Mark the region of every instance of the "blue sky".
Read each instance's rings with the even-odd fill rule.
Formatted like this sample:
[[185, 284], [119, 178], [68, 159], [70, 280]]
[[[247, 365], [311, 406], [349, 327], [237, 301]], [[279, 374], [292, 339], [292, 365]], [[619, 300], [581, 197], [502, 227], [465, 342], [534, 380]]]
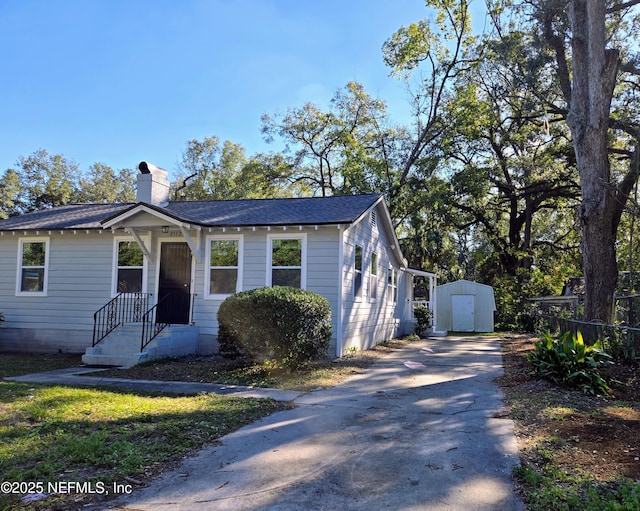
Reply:
[[3, 74], [0, 90], [0, 172], [14, 166], [19, 156], [26, 156], [41, 148], [52, 154], [63, 154], [85, 170], [97, 161], [116, 168], [133, 168], [144, 159], [173, 172], [188, 140], [214, 135], [246, 146], [247, 154], [278, 149], [278, 145], [265, 145], [260, 134], [260, 115], [273, 114], [311, 101], [325, 108], [332, 94], [351, 80], [360, 81], [371, 95], [387, 100], [392, 118], [399, 121], [407, 118], [409, 109], [406, 92], [398, 80], [389, 76], [382, 60], [381, 44], [398, 28], [428, 16], [422, 0], [0, 0], [0, 56]]

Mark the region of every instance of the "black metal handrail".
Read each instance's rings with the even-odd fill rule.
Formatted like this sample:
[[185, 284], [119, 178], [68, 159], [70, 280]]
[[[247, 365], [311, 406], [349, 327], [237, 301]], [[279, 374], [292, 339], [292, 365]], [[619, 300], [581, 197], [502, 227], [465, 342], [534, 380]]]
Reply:
[[156, 322], [158, 307], [166, 303], [171, 295], [167, 294], [158, 302], [142, 315], [142, 325], [141, 346], [140, 351], [142, 352], [146, 346], [170, 324], [166, 322]]
[[92, 346], [95, 346], [117, 327], [123, 323], [140, 322], [145, 314], [151, 294], [147, 293], [120, 293], [100, 309], [94, 313], [94, 326]]

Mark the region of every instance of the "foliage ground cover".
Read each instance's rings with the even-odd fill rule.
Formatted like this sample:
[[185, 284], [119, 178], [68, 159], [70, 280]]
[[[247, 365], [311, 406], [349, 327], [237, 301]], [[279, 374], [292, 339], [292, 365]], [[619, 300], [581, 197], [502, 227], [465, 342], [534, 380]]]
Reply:
[[[238, 428], [276, 411], [287, 408], [290, 404], [261, 399], [242, 399], [218, 395], [168, 396], [157, 393], [121, 392], [108, 390], [36, 385], [0, 381], [0, 480], [14, 482], [54, 482], [102, 483], [109, 489], [113, 483], [142, 485], [186, 456]], [[0, 509], [78, 509], [98, 499], [109, 498], [104, 494], [87, 494], [61, 493], [28, 503], [19, 495], [0, 495]], [[0, 363], [0, 374], [5, 376], [16, 371], [5, 367], [7, 360], [3, 357]]]
[[549, 332], [544, 333], [541, 340], [536, 342], [534, 351], [527, 354], [527, 359], [536, 372], [538, 376], [552, 381], [557, 384], [564, 384], [581, 388], [585, 392], [593, 394], [606, 394], [609, 390], [609, 385], [600, 373], [604, 364], [612, 362], [612, 357], [604, 351], [599, 341], [592, 345], [585, 343], [579, 330], [575, 336], [569, 331], [555, 339]]
[[96, 372], [95, 376], [168, 381], [181, 381], [276, 388], [286, 390], [308, 391], [321, 387], [329, 387], [335, 385], [350, 376], [360, 373], [389, 351], [400, 348], [410, 340], [404, 339], [396, 339], [379, 344], [372, 349], [350, 353], [339, 359], [329, 359], [314, 361], [295, 371], [291, 371], [270, 363], [255, 363], [248, 359], [229, 360], [216, 356], [193, 356], [153, 361], [126, 369], [109, 369]]
[[609, 384], [611, 394], [595, 396], [576, 389], [563, 387], [546, 380], [537, 379], [527, 359], [527, 354], [534, 352], [536, 337], [504, 336], [502, 341], [504, 376], [498, 379], [515, 423], [522, 465], [515, 473], [518, 488], [530, 510], [552, 511], [617, 510], [634, 510], [640, 508], [640, 381], [637, 368], [615, 363], [603, 366], [600, 371]]

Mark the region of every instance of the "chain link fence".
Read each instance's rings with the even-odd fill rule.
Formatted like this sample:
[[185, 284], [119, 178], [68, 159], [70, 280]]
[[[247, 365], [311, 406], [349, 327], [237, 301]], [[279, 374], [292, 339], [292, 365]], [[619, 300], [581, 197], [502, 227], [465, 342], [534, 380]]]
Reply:
[[584, 309], [581, 297], [576, 296], [558, 297], [534, 300], [535, 308], [539, 318], [539, 329], [557, 333], [571, 332], [574, 334], [580, 331], [586, 343], [592, 344], [599, 340], [603, 344], [603, 348], [616, 359], [635, 363], [640, 362], [640, 294], [615, 296], [612, 314], [613, 323], [591, 322], [584, 321]]

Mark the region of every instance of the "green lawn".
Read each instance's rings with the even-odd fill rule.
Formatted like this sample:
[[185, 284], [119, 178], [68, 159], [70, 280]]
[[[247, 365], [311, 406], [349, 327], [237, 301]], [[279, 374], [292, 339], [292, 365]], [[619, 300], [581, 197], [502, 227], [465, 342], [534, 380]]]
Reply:
[[[102, 484], [111, 489], [112, 483], [131, 484], [143, 483], [189, 454], [242, 426], [291, 405], [270, 400], [246, 399], [214, 395], [183, 397], [146, 393], [0, 382], [0, 481], [29, 482], [45, 484], [56, 481]], [[23, 495], [0, 495], [0, 509], [75, 509], [103, 496], [70, 492], [27, 504], [21, 500]], [[13, 357], [0, 356], [0, 374], [5, 376], [35, 371], [30, 363], [15, 364]], [[41, 370], [55, 368], [43, 362], [37, 368]], [[53, 366], [62, 361], [57, 359]]]
[[0, 378], [58, 369], [69, 367], [77, 367], [82, 365], [80, 354], [40, 354], [6, 353], [0, 353]]
[[[41, 385], [0, 381], [0, 480], [19, 483], [44, 483], [69, 482], [112, 488], [113, 483], [138, 485], [147, 482], [188, 455], [240, 427], [291, 405], [270, 400], [246, 399], [215, 395], [180, 397], [149, 393]], [[237, 384], [264, 385], [302, 389], [333, 385], [362, 370], [390, 350], [403, 345], [404, 341], [379, 346], [376, 350], [333, 361], [314, 364], [302, 371], [289, 373], [267, 366], [220, 367], [206, 360], [188, 359], [155, 362], [127, 370], [113, 370], [99, 375], [190, 381], [225, 381]], [[0, 354], [0, 377], [4, 377], [81, 365], [80, 356]], [[0, 509], [42, 510], [59, 509], [77, 509], [105, 496], [71, 492], [28, 503], [22, 500], [23, 495], [0, 495]]]

